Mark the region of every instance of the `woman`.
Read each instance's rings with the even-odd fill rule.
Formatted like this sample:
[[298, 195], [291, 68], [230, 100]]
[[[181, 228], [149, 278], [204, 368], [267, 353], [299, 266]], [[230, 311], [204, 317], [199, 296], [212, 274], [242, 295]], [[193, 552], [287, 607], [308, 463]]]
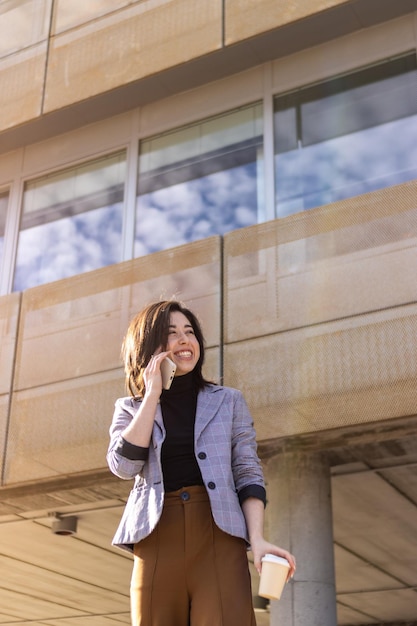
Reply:
[[[237, 390], [216, 385], [205, 380], [202, 373], [204, 357], [204, 339], [196, 315], [176, 301], [161, 301], [148, 306], [133, 319], [126, 334], [122, 349], [129, 397], [117, 400], [110, 435], [111, 439], [107, 457], [110, 469], [121, 479], [136, 479], [113, 543], [135, 553], [131, 585], [132, 625], [140, 626], [255, 626], [248, 562], [246, 552], [249, 544], [253, 553], [255, 567], [260, 572], [262, 555], [272, 553], [287, 558], [290, 564], [289, 577], [295, 572], [295, 558], [286, 551], [265, 541], [263, 534], [265, 495], [263, 475], [258, 457], [252, 420], [242, 394]], [[162, 389], [161, 362], [169, 356], [177, 366], [170, 390]]]

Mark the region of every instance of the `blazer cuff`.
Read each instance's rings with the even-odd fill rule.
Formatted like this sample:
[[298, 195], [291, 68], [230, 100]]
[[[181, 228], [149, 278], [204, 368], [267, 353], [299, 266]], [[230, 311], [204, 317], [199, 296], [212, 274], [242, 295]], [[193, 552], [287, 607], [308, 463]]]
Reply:
[[115, 452], [121, 455], [121, 456], [130, 460], [140, 460], [147, 461], [149, 453], [149, 448], [135, 445], [127, 441], [121, 436], [118, 444], [115, 449]]
[[238, 494], [240, 505], [242, 505], [243, 501], [250, 497], [254, 497], [262, 501], [265, 508], [266, 504], [266, 491], [264, 487], [256, 484], [251, 484], [253, 485], [248, 485], [241, 489]]

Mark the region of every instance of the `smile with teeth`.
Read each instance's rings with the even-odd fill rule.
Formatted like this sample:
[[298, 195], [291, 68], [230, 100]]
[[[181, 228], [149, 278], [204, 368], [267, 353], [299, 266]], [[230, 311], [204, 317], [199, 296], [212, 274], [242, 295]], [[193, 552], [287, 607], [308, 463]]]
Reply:
[[180, 358], [191, 358], [192, 356], [192, 352], [188, 350], [185, 350], [174, 353], [176, 354], [174, 355], [177, 356]]

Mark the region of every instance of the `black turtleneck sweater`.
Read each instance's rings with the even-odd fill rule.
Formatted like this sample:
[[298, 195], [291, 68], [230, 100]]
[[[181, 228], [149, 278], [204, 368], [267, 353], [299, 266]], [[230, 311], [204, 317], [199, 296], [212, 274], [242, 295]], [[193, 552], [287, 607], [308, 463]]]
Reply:
[[194, 451], [194, 432], [197, 398], [197, 394], [192, 371], [188, 374], [175, 377], [169, 390], [163, 390], [160, 402], [166, 433], [166, 437], [162, 447], [161, 456], [164, 485], [166, 493], [187, 486], [204, 484]]

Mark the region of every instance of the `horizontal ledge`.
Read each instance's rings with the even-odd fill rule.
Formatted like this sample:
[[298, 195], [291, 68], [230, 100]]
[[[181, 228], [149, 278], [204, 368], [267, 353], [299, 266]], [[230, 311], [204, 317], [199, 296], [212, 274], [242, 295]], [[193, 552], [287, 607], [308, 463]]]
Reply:
[[79, 473], [61, 475], [56, 477], [24, 483], [19, 483], [0, 486], [0, 500], [4, 500], [11, 497], [19, 497], [36, 494], [47, 493], [55, 491], [86, 487], [92, 485], [97, 485], [97, 483], [116, 483], [121, 480], [112, 474], [108, 468]]
[[[41, 113], [38, 117], [13, 127], [0, 131], [1, 154], [51, 137], [109, 117], [123, 113], [131, 109], [208, 83], [251, 68], [266, 62], [277, 59], [349, 34], [361, 28], [371, 27], [379, 23], [406, 15], [414, 10], [412, 0], [397, 0], [393, 5], [392, 0], [379, 0], [378, 11], [370, 12], [367, 22], [362, 24], [358, 21], [345, 19], [350, 8], [343, 4], [230, 44], [218, 50], [173, 67], [68, 105], [51, 112]], [[355, 0], [358, 5], [364, 4], [364, 0]]]
[[[400, 418], [393, 418], [378, 422], [366, 423], [301, 434], [275, 438], [258, 442], [258, 452], [262, 459], [266, 460], [278, 454], [301, 452], [311, 453], [318, 452], [325, 452], [350, 446], [355, 446], [416, 436], [417, 415]], [[390, 468], [375, 468], [375, 471]]]

